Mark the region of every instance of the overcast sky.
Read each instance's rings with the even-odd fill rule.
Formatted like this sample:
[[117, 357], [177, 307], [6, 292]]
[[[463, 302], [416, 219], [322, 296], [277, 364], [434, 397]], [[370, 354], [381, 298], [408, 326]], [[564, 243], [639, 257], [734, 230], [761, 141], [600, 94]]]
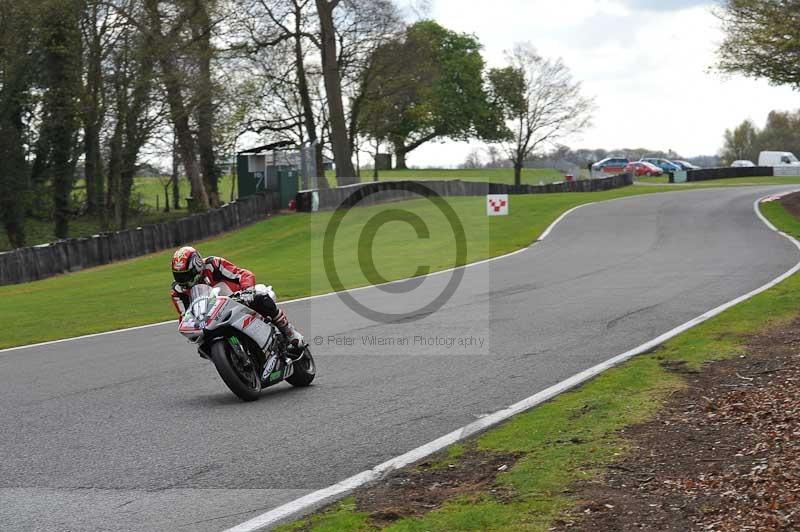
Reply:
[[[562, 57], [577, 79], [582, 80], [585, 94], [595, 97], [597, 107], [592, 128], [564, 142], [572, 147], [603, 148], [643, 147], [663, 150], [672, 149], [686, 156], [716, 153], [720, 148], [723, 131], [749, 117], [762, 126], [770, 109], [800, 109], [800, 94], [785, 87], [772, 87], [765, 81], [723, 76], [709, 69], [715, 64], [715, 50], [722, 37], [718, 22], [711, 12], [715, 2], [692, 0], [432, 0], [430, 16], [449, 29], [476, 34], [484, 48], [484, 56], [490, 66], [502, 66], [504, 52], [516, 42], [530, 41], [544, 57]], [[451, 143], [425, 145], [410, 155], [409, 164], [416, 166], [455, 166], [463, 161], [470, 149], [468, 143]]]

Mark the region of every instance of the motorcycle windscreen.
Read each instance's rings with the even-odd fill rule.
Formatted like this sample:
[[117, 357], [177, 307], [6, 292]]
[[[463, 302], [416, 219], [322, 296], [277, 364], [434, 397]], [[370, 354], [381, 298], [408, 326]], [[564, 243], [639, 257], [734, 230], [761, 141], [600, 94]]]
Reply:
[[191, 301], [190, 308], [192, 313], [196, 318], [203, 319], [211, 309], [214, 303], [214, 295], [210, 286], [206, 285], [195, 285], [191, 290]]

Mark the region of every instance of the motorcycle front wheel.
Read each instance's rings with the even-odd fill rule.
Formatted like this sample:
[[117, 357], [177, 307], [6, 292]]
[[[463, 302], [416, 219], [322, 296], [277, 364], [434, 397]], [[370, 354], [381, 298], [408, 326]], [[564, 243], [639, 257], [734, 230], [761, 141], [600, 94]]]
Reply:
[[256, 365], [251, 362], [247, 368], [233, 352], [227, 341], [218, 341], [211, 345], [211, 358], [221, 378], [232, 392], [243, 401], [256, 401], [260, 396], [261, 384]]

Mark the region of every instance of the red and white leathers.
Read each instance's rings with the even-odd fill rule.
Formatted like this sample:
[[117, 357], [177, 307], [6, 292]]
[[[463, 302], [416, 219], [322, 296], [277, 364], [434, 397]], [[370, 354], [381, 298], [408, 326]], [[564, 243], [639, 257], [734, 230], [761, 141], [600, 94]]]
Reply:
[[[221, 257], [211, 256], [204, 259], [202, 273], [198, 283], [222, 288], [222, 294], [229, 294], [256, 287], [256, 280], [254, 274], [250, 271], [240, 267]], [[290, 342], [298, 345], [303, 343], [303, 337], [291, 324], [283, 310], [278, 308], [273, 299], [265, 292], [256, 289], [250, 306], [255, 310], [269, 319], [277, 326]], [[173, 303], [179, 316], [183, 315], [190, 303], [190, 288], [181, 286], [176, 281], [172, 286], [171, 295]]]

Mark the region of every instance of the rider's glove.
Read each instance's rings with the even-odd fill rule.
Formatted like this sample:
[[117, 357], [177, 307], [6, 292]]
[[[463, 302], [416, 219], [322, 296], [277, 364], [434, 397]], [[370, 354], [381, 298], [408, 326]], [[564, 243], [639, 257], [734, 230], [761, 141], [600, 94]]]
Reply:
[[255, 295], [254, 290], [247, 289], [238, 292], [234, 294], [237, 299], [245, 305], [249, 305], [253, 303]]

